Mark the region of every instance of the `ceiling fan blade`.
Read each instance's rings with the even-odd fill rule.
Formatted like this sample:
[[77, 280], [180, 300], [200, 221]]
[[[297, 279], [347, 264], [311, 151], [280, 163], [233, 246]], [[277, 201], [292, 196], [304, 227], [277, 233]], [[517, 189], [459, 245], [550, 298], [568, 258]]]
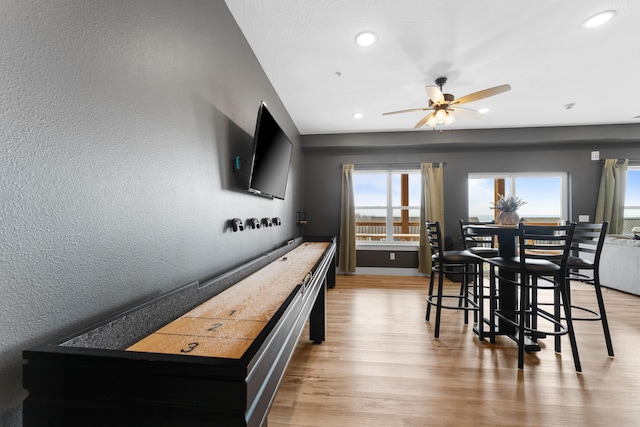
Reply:
[[424, 111], [429, 110], [432, 108], [422, 107], [420, 108], [415, 108], [403, 110], [389, 112], [383, 113], [383, 115], [387, 115], [403, 113], [409, 112], [420, 111]]
[[497, 95], [510, 90], [511, 87], [508, 83], [503, 85], [497, 86], [469, 94], [455, 100], [450, 105], [457, 105], [471, 102], [486, 98], [492, 96]]
[[476, 110], [471, 109], [469, 108], [461, 107], [456, 105], [455, 108], [450, 108], [449, 111], [452, 111], [456, 113], [456, 115], [459, 115], [464, 117], [479, 118], [483, 116], [483, 114]]
[[425, 125], [431, 116], [432, 117], [436, 113], [432, 112], [431, 113], [422, 118], [414, 127], [416, 129], [421, 127]]
[[430, 100], [436, 105], [440, 105], [444, 103], [445, 99], [444, 100], [444, 96], [441, 91], [437, 86], [425, 86], [425, 89], [428, 95]]

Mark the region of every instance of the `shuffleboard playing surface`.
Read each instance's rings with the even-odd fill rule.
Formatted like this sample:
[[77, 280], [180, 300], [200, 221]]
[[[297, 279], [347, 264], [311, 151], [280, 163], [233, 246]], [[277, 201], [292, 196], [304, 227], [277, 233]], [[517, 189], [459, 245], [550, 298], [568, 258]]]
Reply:
[[241, 357], [295, 288], [301, 283], [323, 255], [330, 243], [324, 242], [308, 242], [299, 246], [284, 256], [207, 301], [129, 347], [128, 351], [191, 355], [237, 359]]

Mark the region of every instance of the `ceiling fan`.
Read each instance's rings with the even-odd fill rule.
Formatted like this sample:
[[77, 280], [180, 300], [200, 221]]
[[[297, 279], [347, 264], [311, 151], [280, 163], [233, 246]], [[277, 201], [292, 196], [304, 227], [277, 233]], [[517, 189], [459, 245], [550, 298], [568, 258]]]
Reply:
[[431, 111], [416, 124], [413, 128], [419, 128], [426, 125], [434, 128], [439, 124], [449, 125], [455, 121], [453, 114], [456, 110], [464, 110], [479, 114], [476, 110], [460, 107], [460, 105], [503, 93], [511, 89], [510, 85], [506, 84], [486, 89], [466, 95], [457, 99], [451, 94], [446, 94], [442, 92], [442, 88], [447, 81], [447, 77], [440, 77], [435, 80], [436, 86], [427, 86], [425, 87], [429, 100], [429, 107], [415, 108], [384, 113], [386, 115], [418, 111]]

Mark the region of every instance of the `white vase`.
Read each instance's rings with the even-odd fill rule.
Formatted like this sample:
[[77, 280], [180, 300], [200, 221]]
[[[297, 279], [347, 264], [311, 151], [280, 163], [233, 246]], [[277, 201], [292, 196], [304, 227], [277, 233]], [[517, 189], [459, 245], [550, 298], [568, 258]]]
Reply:
[[519, 214], [515, 211], [511, 212], [500, 211], [496, 219], [496, 223], [500, 225], [508, 225], [512, 226], [518, 224], [520, 220]]

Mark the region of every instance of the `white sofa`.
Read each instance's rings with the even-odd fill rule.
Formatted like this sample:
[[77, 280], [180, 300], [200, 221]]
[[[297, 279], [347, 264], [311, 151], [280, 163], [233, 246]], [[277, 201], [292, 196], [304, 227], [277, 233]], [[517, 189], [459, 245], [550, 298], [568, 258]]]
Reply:
[[601, 256], [600, 265], [600, 277], [601, 285], [633, 294], [640, 295], [640, 240], [628, 235], [611, 235], [606, 237]]

